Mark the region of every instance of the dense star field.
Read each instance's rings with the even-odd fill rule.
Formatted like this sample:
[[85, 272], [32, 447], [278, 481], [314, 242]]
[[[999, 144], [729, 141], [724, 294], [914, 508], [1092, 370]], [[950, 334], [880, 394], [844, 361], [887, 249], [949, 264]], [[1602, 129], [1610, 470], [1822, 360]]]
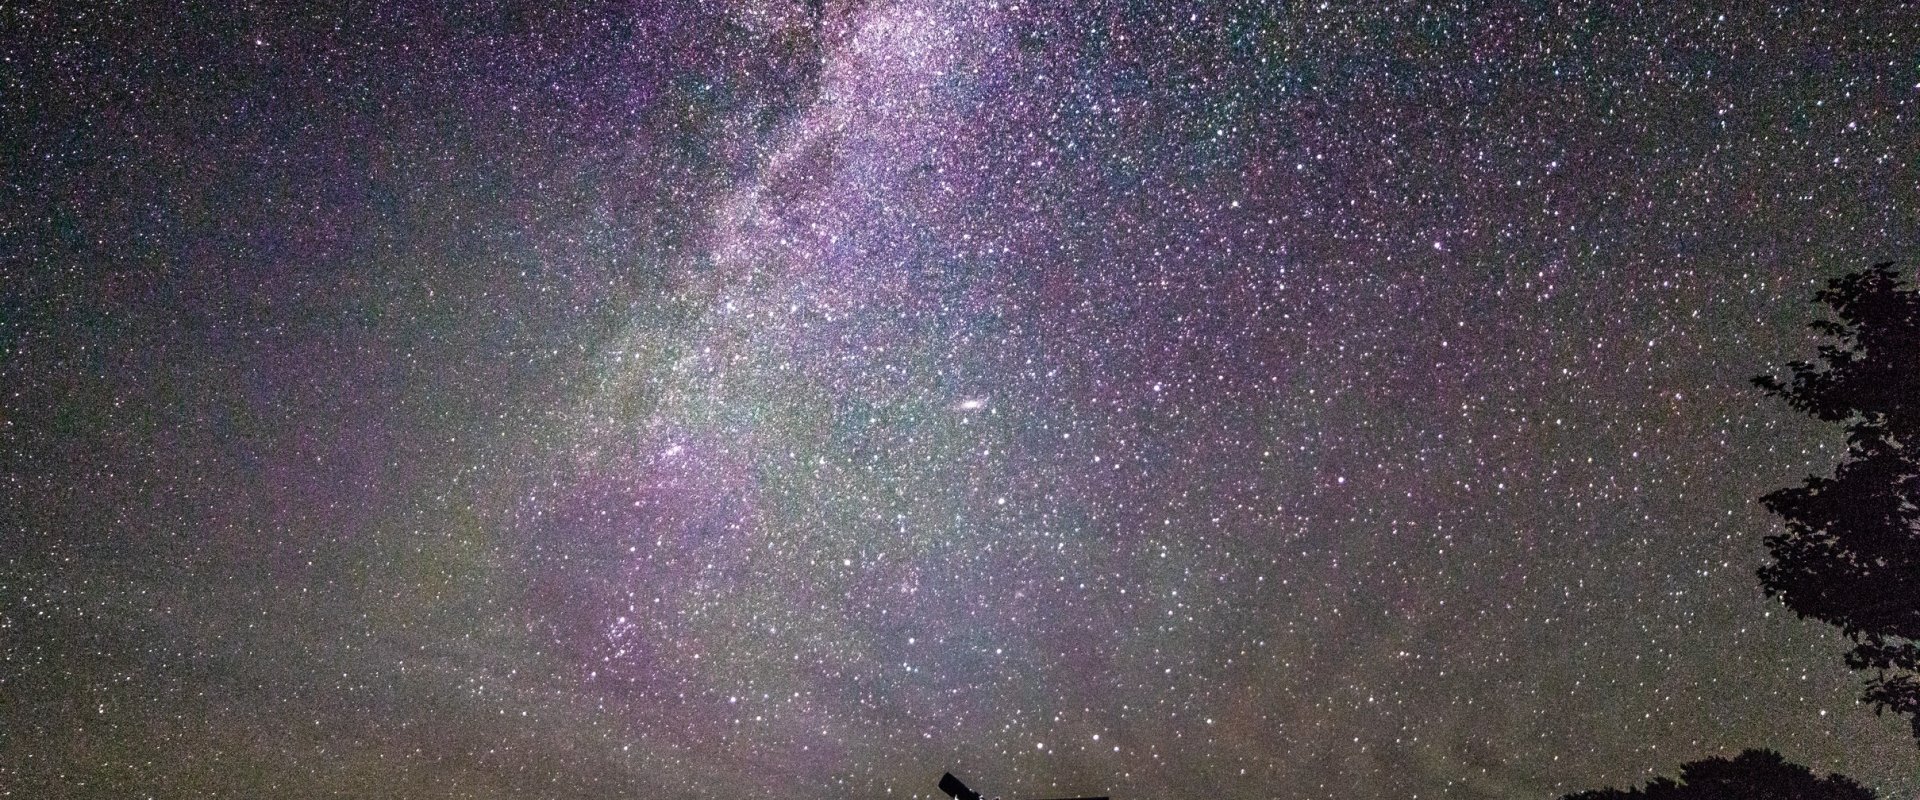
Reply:
[[1920, 10], [1891, 2], [1789, 7], [1551, 3], [1351, 9], [1316, 3], [655, 2], [358, 4], [320, 10], [158, 2], [0, 9], [0, 797], [928, 798], [947, 769], [990, 795], [1143, 798], [1551, 798], [1761, 746], [1902, 797], [1920, 791], [1920, 755], [1901, 723], [1859, 706], [1839, 635], [1762, 597], [1753, 574], [1776, 522], [1753, 499], [1831, 465], [1842, 439], [1753, 390], [1747, 378], [1812, 351], [1810, 294], [1833, 275], [1920, 251]]

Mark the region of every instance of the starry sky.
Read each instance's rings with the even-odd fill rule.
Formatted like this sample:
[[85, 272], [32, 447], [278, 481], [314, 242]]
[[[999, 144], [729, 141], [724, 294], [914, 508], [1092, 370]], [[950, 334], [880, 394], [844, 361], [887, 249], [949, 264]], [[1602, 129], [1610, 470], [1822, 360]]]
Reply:
[[1010, 798], [1539, 798], [1671, 772], [1678, 763], [1760, 745], [1903, 797], [1920, 791], [1920, 757], [1901, 723], [1858, 706], [1838, 635], [1762, 598], [1753, 575], [1774, 524], [1753, 498], [1832, 464], [1841, 438], [1760, 395], [1746, 379], [1812, 349], [1810, 293], [1846, 270], [1915, 256], [1920, 237], [1920, 11], [1901, 3], [1727, 5], [1549, 2], [1342, 7], [1326, 3], [636, 0], [622, 3], [0, 3], [0, 797], [929, 798], [943, 770]]

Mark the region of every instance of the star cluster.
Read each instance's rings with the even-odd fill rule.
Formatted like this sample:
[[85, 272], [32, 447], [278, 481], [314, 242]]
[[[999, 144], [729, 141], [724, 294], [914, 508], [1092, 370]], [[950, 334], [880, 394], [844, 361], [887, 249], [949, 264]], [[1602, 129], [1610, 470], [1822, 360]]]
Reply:
[[1912, 252], [1920, 236], [1920, 14], [1895, 2], [1776, 8], [1566, 2], [1346, 8], [1323, 3], [661, 2], [437, 4], [0, 6], [0, 644], [0, 797], [930, 797], [943, 770], [1006, 796], [1531, 798], [1643, 778], [1680, 762], [1761, 745], [1900, 795], [1920, 790], [1904, 729], [1857, 706], [1837, 635], [1767, 602], [1753, 577], [1771, 521], [1752, 498], [1830, 464], [1840, 442], [1750, 390], [1747, 377], [1810, 350], [1807, 296], [1829, 276]]

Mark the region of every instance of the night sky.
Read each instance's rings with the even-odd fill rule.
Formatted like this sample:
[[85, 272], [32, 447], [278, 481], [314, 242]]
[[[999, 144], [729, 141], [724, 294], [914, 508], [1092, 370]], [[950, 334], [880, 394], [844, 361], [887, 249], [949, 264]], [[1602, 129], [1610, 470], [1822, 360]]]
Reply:
[[1838, 634], [1764, 599], [1752, 574], [1776, 525], [1753, 498], [1832, 465], [1842, 438], [1752, 389], [1748, 377], [1813, 351], [1811, 295], [1828, 277], [1920, 253], [1920, 8], [1868, 1], [1819, 9], [1547, 2], [1352, 9], [1312, 3], [743, 2], [640, 0], [626, 3], [350, 3], [323, 10], [238, 3], [0, 3], [0, 798], [928, 798], [949, 769], [989, 795], [1142, 798], [1536, 798], [1671, 773], [1679, 763], [1759, 745], [1905, 798], [1920, 792], [1920, 755], [1902, 723], [1860, 707]]

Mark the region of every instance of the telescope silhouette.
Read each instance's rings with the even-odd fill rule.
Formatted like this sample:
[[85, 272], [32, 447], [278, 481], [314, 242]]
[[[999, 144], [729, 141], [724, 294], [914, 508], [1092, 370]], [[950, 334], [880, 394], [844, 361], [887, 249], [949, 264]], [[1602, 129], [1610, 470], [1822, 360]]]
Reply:
[[[943, 773], [937, 786], [940, 790], [954, 800], [982, 800], [982, 796], [977, 792], [972, 790], [961, 781], [950, 773]], [[1057, 800], [1110, 800], [1104, 796], [1098, 797], [1062, 798]]]

